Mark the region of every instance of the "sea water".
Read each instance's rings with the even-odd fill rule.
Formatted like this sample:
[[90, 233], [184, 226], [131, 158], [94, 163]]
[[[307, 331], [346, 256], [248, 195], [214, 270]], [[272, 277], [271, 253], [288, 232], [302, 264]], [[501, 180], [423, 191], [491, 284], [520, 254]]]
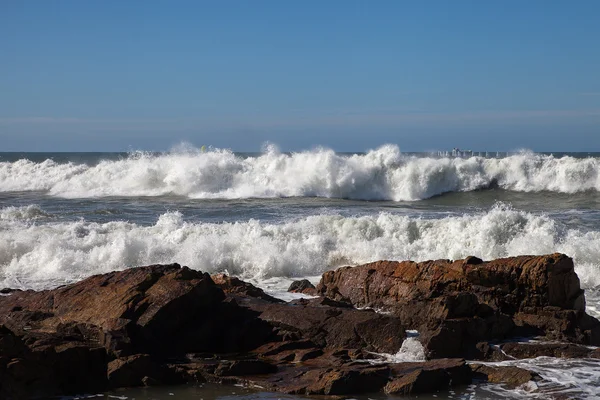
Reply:
[[[184, 145], [165, 153], [0, 153], [0, 287], [46, 289], [80, 280], [88, 276], [141, 265], [176, 262], [205, 272], [225, 272], [251, 282], [282, 298], [291, 280], [307, 277], [316, 282], [322, 272], [344, 265], [354, 265], [382, 259], [397, 260], [459, 259], [471, 255], [486, 259], [527, 254], [564, 253], [572, 257], [586, 295], [588, 313], [600, 316], [600, 154], [579, 153], [539, 154], [525, 151], [490, 157], [441, 157], [440, 153], [404, 154], [394, 144], [361, 153], [342, 154], [323, 148], [285, 154], [272, 145], [257, 154], [235, 153], [222, 148], [205, 151]], [[561, 393], [569, 396], [594, 398], [599, 393], [600, 363], [592, 360], [543, 360], [526, 361], [523, 366], [539, 372], [555, 385], [531, 391], [508, 391], [516, 396]], [[498, 388], [486, 392], [484, 385], [454, 396], [473, 398], [496, 398]], [[174, 388], [180, 398], [195, 398]], [[165, 398], [158, 389], [149, 395]]]

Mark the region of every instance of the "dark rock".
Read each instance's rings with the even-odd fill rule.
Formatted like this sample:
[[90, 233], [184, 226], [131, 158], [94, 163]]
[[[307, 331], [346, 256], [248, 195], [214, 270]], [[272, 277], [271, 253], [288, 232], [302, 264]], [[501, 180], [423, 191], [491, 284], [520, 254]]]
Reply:
[[[195, 351], [202, 338], [198, 338], [194, 341], [170, 340], [172, 336], [207, 318], [224, 298], [223, 292], [214, 284], [209, 275], [174, 265], [142, 267], [90, 277], [80, 282], [50, 291], [35, 292], [31, 291], [14, 292], [11, 296], [0, 297], [0, 321], [19, 334], [28, 334], [39, 331], [56, 333], [59, 337], [65, 320], [72, 326], [87, 326], [86, 335], [103, 343], [109, 351], [127, 350], [127, 352], [169, 352], [175, 350], [167, 347], [174, 346], [180, 352]], [[16, 305], [23, 311], [12, 311]], [[131, 348], [131, 342], [135, 342], [135, 349]]]
[[309, 295], [316, 295], [316, 289], [314, 285], [309, 281], [306, 279], [302, 279], [304, 280], [295, 281], [290, 285], [287, 291], [290, 292], [299, 293], [303, 293]]
[[501, 259], [485, 262], [473, 257], [458, 261], [441, 260], [418, 263], [381, 261], [356, 267], [346, 267], [324, 273], [317, 288], [318, 294], [340, 301], [348, 301], [357, 307], [370, 307], [388, 311], [398, 316], [409, 329], [417, 329], [431, 357], [476, 356], [479, 352], [476, 347], [478, 342], [528, 335], [543, 335], [550, 339], [568, 341], [583, 344], [600, 344], [600, 322], [585, 313], [585, 302], [571, 258], [561, 254], [543, 256], [524, 256]]
[[283, 304], [277, 304], [255, 301], [246, 301], [240, 304], [259, 313], [260, 319], [284, 331], [295, 332], [304, 340], [309, 340], [319, 348], [336, 349], [342, 349], [353, 348], [382, 353], [394, 353], [399, 350], [406, 335], [404, 326], [398, 318], [393, 316], [378, 314], [372, 311], [359, 310], [347, 308], [324, 306], [319, 303], [319, 298], [293, 305]]
[[392, 372], [395, 378], [391, 380], [384, 389], [387, 394], [399, 394], [403, 395], [433, 392], [453, 386], [463, 385], [471, 382], [471, 370], [462, 359], [440, 359], [419, 363], [401, 363], [392, 366]]
[[277, 367], [275, 365], [259, 360], [236, 360], [234, 361], [221, 363], [216, 369], [214, 373], [217, 376], [235, 376], [258, 375], [273, 373], [277, 371]]
[[311, 395], [345, 395], [375, 392], [380, 391], [389, 379], [390, 373], [389, 367], [380, 366], [378, 367], [369, 366], [364, 365], [345, 366], [330, 368], [312, 368], [305, 371], [293, 371], [294, 378], [283, 380], [275, 386], [276, 390], [286, 393], [292, 394]]
[[542, 379], [537, 373], [513, 366], [491, 366], [479, 364], [471, 364], [470, 366], [473, 371], [473, 378], [482, 381], [493, 383], [498, 383], [505, 384], [512, 388], [522, 385], [530, 381], [538, 381]]
[[533, 358], [544, 356], [562, 358], [583, 358], [590, 357], [593, 353], [594, 349], [589, 347], [570, 343], [528, 343], [510, 342], [499, 345], [499, 347], [504, 354], [516, 359]]
[[108, 369], [107, 374], [109, 383], [112, 388], [144, 386], [143, 381], [144, 377], [154, 375], [156, 367], [152, 361], [150, 355], [146, 354], [137, 354], [132, 356], [115, 359], [108, 364]]
[[258, 288], [251, 284], [243, 281], [238, 278], [220, 273], [222, 274], [216, 274], [211, 276], [216, 285], [221, 288], [224, 292], [228, 294], [243, 295], [258, 298], [269, 301], [283, 303], [284, 301], [276, 298], [265, 293], [262, 289]]
[[[223, 275], [210, 276], [175, 264], [143, 267], [91, 277], [78, 283], [47, 291], [12, 291], [0, 297], [0, 398], [28, 398], [103, 391], [116, 387], [196, 382], [254, 385], [279, 392], [313, 395], [347, 395], [384, 390], [389, 393], [413, 394], [469, 383], [474, 373], [461, 359], [440, 359], [417, 363], [371, 365], [362, 361], [377, 356], [373, 353], [396, 353], [404, 342], [406, 328], [418, 328], [431, 357], [461, 355], [489, 359], [546, 355], [565, 357], [597, 357], [599, 352], [579, 344], [600, 342], [599, 322], [583, 312], [583, 297], [570, 258], [560, 255], [525, 257], [484, 262], [474, 258], [453, 262], [445, 260], [420, 263], [381, 262], [353, 268], [344, 268], [324, 275], [318, 291], [326, 296], [283, 303], [244, 281]], [[523, 371], [477, 368], [475, 373], [480, 379], [516, 384], [527, 378]], [[539, 334], [573, 343], [490, 344], [492, 340], [517, 334]], [[372, 309], [388, 311], [385, 315]]]

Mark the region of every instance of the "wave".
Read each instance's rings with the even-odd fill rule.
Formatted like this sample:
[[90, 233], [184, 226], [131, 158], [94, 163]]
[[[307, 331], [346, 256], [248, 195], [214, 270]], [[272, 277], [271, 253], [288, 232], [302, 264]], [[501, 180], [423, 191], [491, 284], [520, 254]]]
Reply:
[[501, 159], [477, 157], [465, 158], [435, 158], [403, 155], [397, 146], [387, 145], [360, 155], [340, 155], [329, 149], [320, 149], [290, 154], [281, 153], [273, 146], [269, 146], [264, 153], [255, 157], [240, 157], [228, 150], [217, 149], [208, 152], [186, 149], [163, 154], [135, 153], [124, 159], [101, 161], [94, 165], [55, 162], [49, 159], [38, 163], [27, 160], [0, 163], [0, 192], [19, 191], [44, 191], [51, 195], [68, 198], [116, 196], [159, 196], [172, 195], [193, 198], [224, 198], [319, 197], [374, 200], [415, 201], [448, 192], [472, 191], [496, 186], [506, 190], [525, 192], [548, 191], [566, 193], [600, 190], [600, 159], [592, 158], [555, 157], [524, 152]]
[[[600, 285], [600, 231], [583, 232], [576, 229], [568, 229], [550, 217], [516, 210], [498, 204], [487, 211], [475, 214], [434, 219], [424, 219], [382, 212], [371, 216], [347, 217], [336, 215], [316, 215], [277, 224], [254, 220], [232, 223], [204, 223], [184, 221], [180, 212], [168, 212], [160, 216], [154, 225], [144, 226], [122, 221], [96, 223], [83, 220], [74, 222], [40, 221], [34, 216], [44, 212], [38, 209], [30, 218], [0, 218], [0, 287], [47, 288], [79, 280], [90, 275], [141, 265], [177, 262], [195, 269], [211, 272], [223, 271], [258, 283], [279, 277], [315, 276], [341, 265], [358, 264], [382, 259], [399, 260], [457, 259], [472, 255], [486, 259], [525, 254], [544, 254], [558, 251], [572, 256], [583, 285], [588, 288]], [[0, 215], [25, 213], [2, 209]]]

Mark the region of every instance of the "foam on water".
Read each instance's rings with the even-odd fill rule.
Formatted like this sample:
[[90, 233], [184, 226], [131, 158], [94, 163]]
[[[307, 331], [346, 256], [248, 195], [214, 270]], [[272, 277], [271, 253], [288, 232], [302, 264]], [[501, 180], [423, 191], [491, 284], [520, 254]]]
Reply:
[[82, 220], [74, 222], [56, 222], [50, 217], [39, 220], [44, 211], [35, 206], [0, 208], [0, 287], [45, 288], [79, 280], [90, 275], [146, 264], [177, 262], [192, 268], [211, 272], [222, 271], [260, 283], [276, 277], [285, 278], [316, 276], [341, 265], [356, 264], [384, 259], [397, 260], [457, 259], [472, 255], [487, 259], [516, 255], [563, 252], [573, 257], [584, 287], [591, 288], [600, 285], [600, 232], [561, 228], [558, 223], [548, 216], [514, 210], [501, 203], [488, 210], [473, 214], [432, 219], [424, 219], [384, 212], [373, 215], [354, 217], [335, 215], [315, 215], [281, 223], [270, 223], [253, 220], [231, 223], [185, 222], [180, 212], [168, 212], [161, 215], [153, 226], [145, 226], [123, 221], [99, 223]]
[[596, 158], [555, 157], [524, 152], [501, 159], [477, 157], [465, 158], [433, 158], [402, 155], [396, 145], [387, 145], [360, 155], [340, 155], [329, 149], [320, 149], [289, 154], [280, 153], [274, 146], [268, 146], [263, 154], [255, 157], [240, 157], [228, 150], [217, 149], [207, 152], [186, 148], [159, 155], [138, 152], [120, 160], [105, 160], [93, 165], [62, 163], [48, 160], [38, 163], [27, 160], [12, 162], [0, 162], [0, 191], [45, 191], [54, 196], [73, 198], [112, 196], [151, 196], [174, 195], [192, 198], [223, 198], [318, 197], [378, 200], [414, 201], [453, 191], [471, 191], [495, 185], [507, 190], [528, 192], [545, 191], [572, 193], [600, 189], [600, 160]]
[[370, 360], [368, 361], [374, 364], [385, 363], [419, 362], [427, 360], [424, 347], [418, 339], [419, 333], [413, 330], [407, 330], [407, 337], [403, 342], [399, 351], [395, 354], [376, 353], [380, 359]]
[[600, 360], [594, 359], [566, 359], [550, 357], [536, 357], [538, 358], [485, 363], [483, 364], [498, 366], [517, 366], [537, 373], [544, 379], [540, 382], [527, 384], [512, 390], [497, 385], [491, 386], [482, 386], [483, 389], [487, 389], [497, 394], [503, 394], [506, 398], [524, 397], [545, 399], [552, 398], [587, 399], [596, 399], [600, 397]]

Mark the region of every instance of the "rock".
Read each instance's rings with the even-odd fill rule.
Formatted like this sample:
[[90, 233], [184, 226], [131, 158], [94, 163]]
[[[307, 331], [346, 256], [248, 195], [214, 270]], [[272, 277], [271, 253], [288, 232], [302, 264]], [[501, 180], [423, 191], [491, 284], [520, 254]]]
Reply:
[[273, 373], [277, 371], [277, 367], [275, 365], [259, 360], [233, 360], [235, 361], [221, 363], [216, 369], [214, 373], [217, 376], [235, 376], [258, 375]]
[[27, 348], [20, 338], [15, 335], [11, 330], [0, 324], [0, 355], [9, 359], [16, 358], [23, 355], [27, 350]]
[[243, 281], [238, 278], [221, 273], [213, 275], [211, 277], [217, 286], [221, 288], [225, 293], [230, 294], [244, 295], [247, 296], [254, 297], [273, 302], [278, 302], [282, 303], [283, 301], [267, 294], [261, 289], [256, 287], [249, 283]]
[[202, 338], [198, 338], [194, 341], [170, 340], [172, 336], [209, 318], [224, 298], [223, 292], [214, 284], [209, 275], [174, 265], [141, 267], [90, 277], [80, 282], [50, 291], [35, 292], [31, 291], [14, 292], [11, 296], [0, 297], [0, 323], [4, 323], [10, 328], [23, 335], [38, 332], [58, 332], [65, 320], [72, 325], [87, 326], [89, 339], [103, 343], [110, 352], [126, 348], [128, 352], [167, 353], [176, 350], [182, 352], [202, 350], [198, 348]]
[[467, 384], [471, 382], [471, 371], [463, 359], [441, 359], [432, 361], [417, 363], [403, 363], [392, 365], [392, 372], [395, 377], [386, 385], [384, 389], [387, 394], [397, 394], [404, 395], [433, 392], [453, 386]]
[[88, 392], [101, 392], [107, 389], [106, 366], [106, 352], [104, 348], [87, 346], [76, 343], [66, 343], [59, 346], [40, 345], [33, 350], [27, 348], [19, 353], [17, 358], [10, 359], [3, 353], [0, 357], [0, 398], [19, 398], [42, 397], [63, 394], [70, 394]]
[[[95, 276], [74, 284], [47, 291], [9, 291], [0, 297], [0, 398], [24, 398], [100, 392], [117, 387], [195, 382], [258, 385], [268, 390], [307, 395], [348, 395], [378, 391], [396, 394], [413, 394], [471, 382], [473, 372], [462, 359], [439, 359], [416, 363], [384, 364], [372, 365], [363, 361], [378, 356], [374, 353], [397, 353], [406, 337], [406, 328], [417, 328], [430, 356], [471, 355], [481, 358], [542, 355], [596, 357], [598, 352], [576, 343], [593, 343], [600, 338], [599, 321], [583, 313], [581, 293], [569, 259], [561, 255], [525, 257], [484, 262], [475, 258], [452, 262], [445, 260], [416, 264], [383, 262], [326, 273], [318, 289], [324, 296], [282, 303], [250, 284], [225, 275], [210, 276], [175, 264], [141, 267]], [[490, 344], [490, 340], [526, 332], [539, 333], [573, 343]], [[479, 368], [475, 371], [482, 380], [516, 383], [526, 378], [522, 371]]]
[[109, 383], [112, 388], [144, 386], [143, 381], [144, 377], [155, 375], [154, 371], [156, 367], [148, 354], [136, 354], [136, 355], [115, 359], [108, 364], [108, 369], [107, 374]]
[[318, 360], [311, 360], [312, 364], [306, 363], [301, 367], [287, 369], [275, 374], [265, 381], [252, 381], [252, 383], [280, 392], [299, 395], [345, 395], [376, 392], [381, 390], [390, 378], [390, 369], [386, 366], [371, 366], [366, 364], [327, 366]]
[[370, 307], [387, 311], [399, 317], [408, 328], [418, 330], [431, 357], [477, 356], [476, 343], [490, 340], [501, 340], [515, 336], [542, 335], [554, 340], [564, 340], [584, 344], [600, 344], [600, 321], [585, 314], [585, 302], [571, 258], [561, 254], [543, 256], [521, 256], [484, 262], [474, 257], [456, 261], [440, 260], [418, 263], [381, 261], [355, 267], [344, 267], [324, 274], [317, 288], [319, 294], [337, 301], [349, 302], [358, 307]]
[[493, 383], [499, 383], [508, 385], [510, 388], [514, 388], [524, 384], [530, 381], [538, 381], [542, 379], [537, 373], [513, 366], [491, 366], [480, 364], [471, 364], [470, 366], [474, 374], [472, 378], [482, 381]]
[[304, 280], [295, 281], [290, 285], [287, 291], [290, 292], [297, 293], [301, 293], [309, 295], [316, 295], [316, 289], [314, 285], [309, 281], [306, 279], [302, 279]]
[[406, 335], [405, 328], [400, 319], [394, 316], [378, 314], [373, 311], [361, 310], [344, 307], [334, 307], [322, 305], [319, 299], [306, 300], [288, 304], [277, 304], [246, 299], [241, 305], [259, 313], [257, 317], [282, 331], [295, 333], [301, 339], [311, 341], [317, 347], [323, 349], [363, 349], [369, 351], [383, 353], [395, 353], [399, 350]]
[[[291, 369], [282, 368], [275, 374], [263, 380], [251, 380], [250, 384], [255, 384], [265, 388], [291, 394], [310, 395], [345, 395], [365, 393], [372, 393], [385, 390], [391, 393], [401, 393], [405, 394], [431, 392], [443, 388], [471, 383], [471, 370], [463, 360], [438, 360], [419, 363], [407, 363], [373, 366], [365, 363], [353, 362], [332, 362], [332, 353], [323, 356], [298, 365]], [[409, 382], [402, 386], [401, 382]]]
[[594, 349], [589, 347], [570, 343], [529, 343], [510, 342], [498, 346], [504, 354], [516, 359], [530, 358], [534, 358], [542, 356], [562, 358], [585, 358], [590, 357], [594, 354]]
[[138, 354], [116, 359], [108, 363], [107, 375], [110, 388], [145, 386], [152, 386], [170, 384], [184, 383], [186, 381], [180, 377], [166, 366], [155, 360], [148, 354]]

